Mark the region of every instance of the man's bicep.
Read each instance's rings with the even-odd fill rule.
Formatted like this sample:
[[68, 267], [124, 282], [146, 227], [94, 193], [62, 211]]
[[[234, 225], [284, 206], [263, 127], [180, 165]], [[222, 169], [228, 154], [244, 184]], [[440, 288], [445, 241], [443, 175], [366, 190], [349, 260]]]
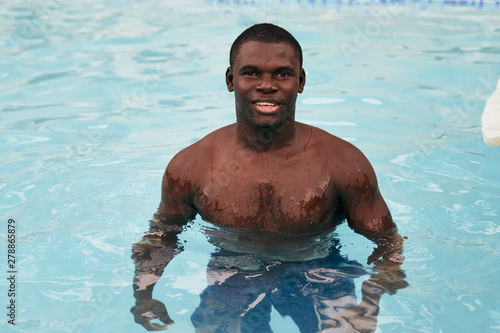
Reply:
[[185, 218], [192, 218], [196, 213], [192, 203], [191, 190], [191, 179], [183, 172], [181, 163], [174, 158], [167, 167], [162, 180], [162, 189], [160, 205], [158, 210], [160, 214], [177, 215], [187, 216]]
[[379, 190], [376, 176], [373, 168], [364, 155], [361, 155], [354, 164], [354, 167], [350, 169], [346, 178], [345, 186], [341, 192], [341, 198], [344, 211], [350, 227], [357, 230], [373, 231], [379, 233], [384, 233], [388, 232], [395, 227], [389, 210]]
[[362, 202], [360, 206], [362, 211], [364, 211], [362, 218], [355, 226], [355, 228], [363, 230], [372, 231], [378, 233], [387, 233], [391, 232], [395, 229], [395, 225], [387, 205], [380, 192], [377, 185], [375, 193], [372, 198], [373, 199], [366, 202], [367, 203]]

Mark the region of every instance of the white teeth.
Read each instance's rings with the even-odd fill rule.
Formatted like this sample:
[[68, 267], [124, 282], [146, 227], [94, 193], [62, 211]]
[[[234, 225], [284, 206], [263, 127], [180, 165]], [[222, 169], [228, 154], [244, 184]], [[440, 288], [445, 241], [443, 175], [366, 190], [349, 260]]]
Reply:
[[266, 102], [258, 102], [255, 104], [262, 106], [274, 106], [277, 104]]

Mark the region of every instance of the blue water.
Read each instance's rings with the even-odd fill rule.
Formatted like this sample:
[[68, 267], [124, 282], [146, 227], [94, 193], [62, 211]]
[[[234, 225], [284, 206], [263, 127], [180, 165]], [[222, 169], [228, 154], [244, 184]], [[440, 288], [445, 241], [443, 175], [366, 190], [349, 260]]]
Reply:
[[[273, 22], [290, 30], [303, 45], [307, 84], [297, 103], [297, 118], [353, 142], [368, 156], [378, 175], [381, 190], [406, 241], [404, 265], [410, 287], [382, 297], [377, 332], [491, 332], [500, 331], [500, 248], [500, 197], [499, 148], [486, 146], [481, 139], [480, 114], [500, 75], [500, 9], [497, 1], [212, 1], [192, 0], [180, 2], [134, 1], [25, 1], [0, 2], [0, 194], [2, 273], [0, 281], [1, 306], [7, 313], [7, 219], [16, 220], [17, 297], [16, 326], [8, 325], [6, 315], [1, 315], [1, 332], [144, 332], [129, 312], [135, 301], [132, 294], [133, 263], [130, 257], [132, 245], [142, 237], [159, 202], [161, 176], [170, 158], [179, 150], [212, 131], [235, 120], [233, 96], [225, 89], [224, 74], [232, 41], [245, 27], [258, 22]], [[175, 322], [169, 332], [194, 332], [191, 317], [200, 302], [200, 293], [207, 287], [206, 267], [214, 248], [202, 231], [201, 220], [181, 236], [186, 249], [172, 261], [154, 291], [155, 298], [163, 300]], [[364, 265], [374, 246], [343, 224], [336, 230], [343, 255]], [[275, 332], [299, 332], [290, 317], [282, 317], [273, 308], [270, 323]], [[365, 276], [355, 280], [358, 290]]]

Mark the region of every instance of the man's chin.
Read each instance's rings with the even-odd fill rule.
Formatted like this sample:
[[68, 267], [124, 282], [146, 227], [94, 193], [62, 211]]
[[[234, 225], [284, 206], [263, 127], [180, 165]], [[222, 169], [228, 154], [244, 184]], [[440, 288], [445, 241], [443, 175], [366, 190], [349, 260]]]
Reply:
[[282, 113], [277, 112], [275, 113], [271, 113], [267, 114], [259, 113], [255, 114], [252, 120], [257, 126], [262, 127], [280, 127], [287, 123], [287, 122], [291, 121], [291, 119], [284, 117]]
[[276, 117], [277, 118], [261, 119], [255, 119], [254, 123], [256, 128], [266, 128], [274, 131], [280, 128], [284, 125], [285, 125], [286, 121]]

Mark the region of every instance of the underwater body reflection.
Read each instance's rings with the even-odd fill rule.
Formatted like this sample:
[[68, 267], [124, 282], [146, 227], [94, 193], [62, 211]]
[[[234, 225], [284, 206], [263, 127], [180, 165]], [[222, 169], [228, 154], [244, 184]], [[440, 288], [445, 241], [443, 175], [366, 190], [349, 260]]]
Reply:
[[[362, 284], [362, 300], [358, 303], [356, 296], [354, 279], [369, 274], [363, 265], [340, 254], [340, 243], [334, 230], [306, 235], [290, 235], [264, 231], [254, 231], [213, 226], [205, 226], [200, 229], [215, 247], [207, 267], [207, 286], [201, 294], [199, 305], [191, 316], [191, 322], [196, 332], [273, 332], [270, 326], [271, 312], [273, 308], [282, 316], [289, 316], [301, 332], [374, 332], [376, 328], [380, 297], [384, 293], [392, 294], [408, 285], [400, 265], [375, 264], [371, 278]], [[168, 315], [167, 305], [153, 298], [153, 289], [169, 263], [183, 248], [176, 237], [182, 230], [180, 226], [164, 225], [157, 219], [152, 219], [150, 231], [132, 247], [132, 258], [135, 264], [134, 293], [136, 304], [131, 310], [136, 322], [150, 331], [164, 330], [175, 322]], [[373, 253], [378, 257], [401, 255], [402, 244], [385, 253]], [[164, 324], [154, 323], [156, 318]]]

